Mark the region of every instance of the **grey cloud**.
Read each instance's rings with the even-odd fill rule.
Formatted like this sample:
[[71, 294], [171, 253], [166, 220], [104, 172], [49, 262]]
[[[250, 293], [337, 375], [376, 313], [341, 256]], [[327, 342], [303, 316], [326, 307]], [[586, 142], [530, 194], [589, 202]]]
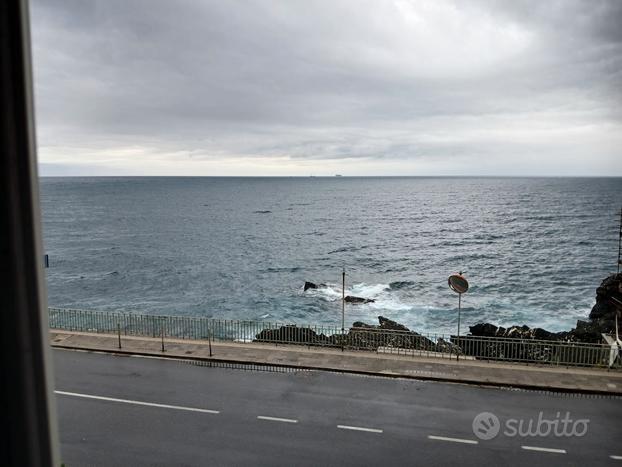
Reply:
[[[622, 10], [620, 2], [447, 2], [413, 2], [342, 1], [310, 2], [209, 2], [113, 0], [60, 1], [36, 0], [31, 7], [39, 142], [42, 149], [58, 153], [64, 146], [100, 149], [144, 145], [156, 153], [188, 153], [197, 158], [279, 156], [294, 160], [412, 158], [468, 154], [490, 157], [491, 148], [513, 154], [525, 150], [525, 143], [510, 132], [504, 147], [496, 133], [519, 123], [527, 130], [539, 127], [566, 128], [569, 135], [554, 133], [556, 140], [532, 142], [528, 151], [557, 154], [566, 149], [565, 141], [586, 126], [599, 126], [605, 139], [608, 127], [621, 125], [622, 53]], [[614, 158], [610, 143], [600, 149], [606, 158]]]

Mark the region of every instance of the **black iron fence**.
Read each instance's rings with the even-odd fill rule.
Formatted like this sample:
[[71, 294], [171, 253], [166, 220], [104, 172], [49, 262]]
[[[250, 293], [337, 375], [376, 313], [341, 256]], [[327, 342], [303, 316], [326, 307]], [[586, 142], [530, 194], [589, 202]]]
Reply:
[[351, 327], [342, 332], [340, 327], [323, 325], [297, 325], [262, 321], [218, 319], [188, 316], [170, 316], [68, 309], [49, 308], [49, 328], [71, 331], [196, 340], [234, 341], [244, 343], [252, 342], [329, 347], [394, 354], [442, 358], [456, 358], [512, 362], [552, 364], [556, 365], [621, 368], [619, 349], [613, 345], [527, 339], [466, 336], [459, 337], [433, 333], [421, 334], [410, 331], [400, 331], [371, 327]]

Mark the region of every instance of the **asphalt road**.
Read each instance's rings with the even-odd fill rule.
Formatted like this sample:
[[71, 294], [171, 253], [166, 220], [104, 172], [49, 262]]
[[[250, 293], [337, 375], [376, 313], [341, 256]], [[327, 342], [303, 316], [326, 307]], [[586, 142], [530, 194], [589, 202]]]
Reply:
[[[175, 361], [53, 350], [62, 459], [68, 467], [87, 466], [267, 465], [271, 466], [370, 465], [527, 465], [534, 466], [569, 465], [622, 465], [622, 400], [617, 398], [562, 395], [399, 379], [377, 378], [310, 371], [287, 373], [204, 367]], [[474, 416], [488, 411], [499, 419], [499, 433], [492, 439], [482, 439], [473, 432]], [[495, 424], [486, 416], [478, 427], [483, 434], [494, 433]], [[525, 436], [531, 420], [531, 434], [535, 434], [540, 416], [540, 435]]]

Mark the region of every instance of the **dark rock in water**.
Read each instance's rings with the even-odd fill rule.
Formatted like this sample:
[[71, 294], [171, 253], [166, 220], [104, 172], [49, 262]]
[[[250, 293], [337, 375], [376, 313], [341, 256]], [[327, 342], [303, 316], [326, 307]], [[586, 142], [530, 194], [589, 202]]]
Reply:
[[324, 288], [328, 286], [324, 283], [316, 284], [312, 282], [306, 281], [304, 287], [304, 291], [306, 291], [309, 289], [313, 289]]
[[374, 303], [375, 301], [374, 299], [370, 299], [366, 298], [351, 296], [347, 295], [349, 296], [345, 296], [344, 301], [347, 303], [355, 304], [359, 304]]

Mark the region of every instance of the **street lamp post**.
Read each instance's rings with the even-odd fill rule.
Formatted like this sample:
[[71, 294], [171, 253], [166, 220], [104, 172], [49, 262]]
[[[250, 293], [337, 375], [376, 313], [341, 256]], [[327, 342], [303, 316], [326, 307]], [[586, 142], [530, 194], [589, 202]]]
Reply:
[[342, 351], [344, 350], [345, 330], [345, 266], [342, 271], [342, 325], [341, 329], [342, 331]]

